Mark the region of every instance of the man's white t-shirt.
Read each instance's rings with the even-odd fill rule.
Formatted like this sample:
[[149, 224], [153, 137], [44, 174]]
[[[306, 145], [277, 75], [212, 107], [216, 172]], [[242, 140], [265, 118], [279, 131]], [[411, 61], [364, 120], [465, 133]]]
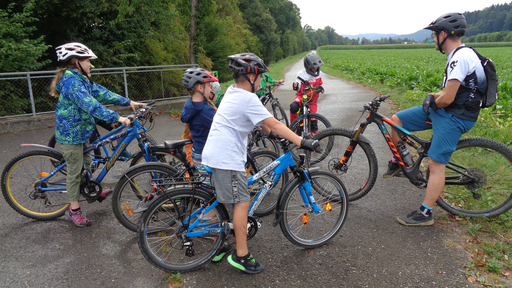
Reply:
[[262, 104], [257, 95], [243, 89], [237, 88], [233, 85], [228, 88], [216, 113], [202, 154], [202, 164], [212, 168], [239, 171], [245, 171], [245, 164], [247, 160], [247, 141], [249, 133], [257, 126], [263, 125], [262, 120], [273, 117], [269, 112]]
[[[467, 48], [460, 49], [454, 54], [455, 49], [448, 57], [447, 71], [443, 87], [445, 87], [448, 80], [456, 79], [460, 81], [462, 86], [469, 88], [475, 86], [479, 88], [484, 91], [486, 90], [486, 82], [485, 73], [481, 64], [480, 60], [476, 54], [471, 49]], [[467, 80], [466, 77], [472, 75], [470, 74], [475, 73], [475, 77], [469, 77]]]

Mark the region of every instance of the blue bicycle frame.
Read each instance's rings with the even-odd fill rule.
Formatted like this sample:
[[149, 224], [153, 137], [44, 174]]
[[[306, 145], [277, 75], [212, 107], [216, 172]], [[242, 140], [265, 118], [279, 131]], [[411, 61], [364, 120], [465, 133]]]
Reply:
[[[291, 167], [294, 173], [298, 175], [302, 180], [302, 185], [299, 186], [299, 190], [306, 207], [311, 207], [312, 211], [318, 214], [321, 210], [318, 206], [313, 196], [311, 189], [311, 183], [307, 174], [303, 169], [297, 168], [293, 159], [290, 151], [288, 151], [247, 180], [249, 185], [254, 183], [264, 176], [271, 174], [270, 175], [269, 179], [261, 189], [251, 203], [248, 214], [248, 216], [252, 216], [265, 197], [278, 181], [283, 172], [288, 168]], [[189, 237], [194, 237], [226, 231], [226, 227], [218, 227], [218, 223], [214, 224], [208, 224], [199, 231], [191, 231], [201, 224], [203, 217], [198, 217], [194, 222], [189, 225], [186, 232]], [[192, 219], [202, 213], [204, 215], [208, 214], [211, 210], [219, 204], [217, 199], [212, 204], [207, 207], [201, 207], [191, 213], [190, 217], [189, 217], [183, 221], [184, 224], [188, 223], [187, 219]], [[206, 228], [209, 226], [214, 228]]]

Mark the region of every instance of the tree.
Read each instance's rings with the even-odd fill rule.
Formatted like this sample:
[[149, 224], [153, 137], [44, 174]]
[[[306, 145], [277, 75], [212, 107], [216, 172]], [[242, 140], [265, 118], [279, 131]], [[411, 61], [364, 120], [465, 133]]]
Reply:
[[13, 72], [37, 70], [51, 61], [49, 60], [43, 60], [43, 55], [50, 46], [44, 44], [44, 35], [34, 39], [33, 33], [37, 28], [31, 25], [38, 20], [32, 16], [34, 8], [34, 0], [23, 5], [21, 12], [13, 12], [16, 3], [9, 4], [6, 10], [0, 9], [0, 72]]

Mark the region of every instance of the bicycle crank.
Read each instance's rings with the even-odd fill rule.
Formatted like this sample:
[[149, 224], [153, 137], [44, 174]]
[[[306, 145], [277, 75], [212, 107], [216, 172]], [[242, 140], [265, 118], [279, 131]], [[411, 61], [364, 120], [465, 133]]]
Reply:
[[249, 216], [248, 215], [247, 232], [247, 240], [249, 240], [253, 238], [261, 226], [261, 224], [259, 220], [253, 217]]

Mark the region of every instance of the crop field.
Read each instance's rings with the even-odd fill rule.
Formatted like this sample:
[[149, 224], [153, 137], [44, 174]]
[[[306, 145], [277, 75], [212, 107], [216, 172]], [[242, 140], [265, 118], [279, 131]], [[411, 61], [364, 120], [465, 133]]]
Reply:
[[[446, 56], [435, 50], [433, 46], [427, 49], [382, 49], [360, 50], [325, 50], [319, 49], [318, 53], [326, 65], [322, 69], [328, 73], [369, 87], [383, 94], [392, 94], [391, 98], [400, 110], [421, 104], [425, 96], [430, 93], [441, 91], [446, 61]], [[492, 108], [482, 109], [478, 123], [466, 136], [479, 136], [494, 139], [512, 146], [512, 60], [512, 49], [508, 47], [482, 47], [477, 49], [479, 53], [492, 59], [497, 69], [499, 84], [499, 99]]]

